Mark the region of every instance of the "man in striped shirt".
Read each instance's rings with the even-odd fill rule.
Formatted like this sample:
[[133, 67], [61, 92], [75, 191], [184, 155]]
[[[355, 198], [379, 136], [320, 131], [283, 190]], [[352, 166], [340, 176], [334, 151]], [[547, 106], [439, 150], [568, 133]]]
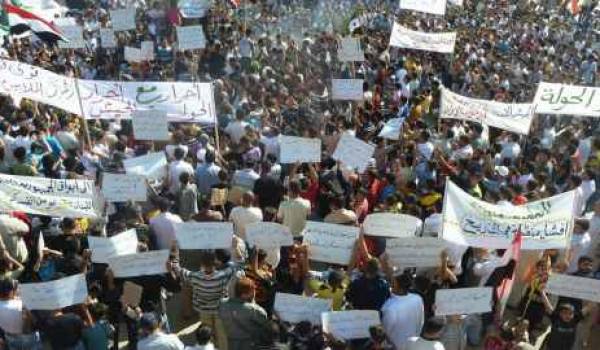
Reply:
[[176, 273], [180, 275], [184, 282], [190, 284], [192, 288], [192, 301], [194, 310], [199, 313], [202, 324], [209, 326], [214, 330], [217, 347], [221, 350], [227, 350], [227, 341], [221, 321], [218, 317], [218, 309], [221, 299], [227, 296], [227, 288], [231, 279], [235, 274], [235, 265], [226, 265], [219, 269], [216, 268], [216, 257], [214, 251], [210, 250], [201, 251], [200, 262], [200, 271], [191, 271], [179, 266], [175, 268]]

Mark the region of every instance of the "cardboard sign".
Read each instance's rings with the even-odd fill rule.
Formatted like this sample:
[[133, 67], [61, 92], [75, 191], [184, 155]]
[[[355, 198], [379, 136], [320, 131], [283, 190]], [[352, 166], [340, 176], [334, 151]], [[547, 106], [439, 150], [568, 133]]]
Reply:
[[282, 135], [280, 138], [280, 163], [285, 164], [292, 164], [297, 162], [316, 163], [321, 163], [321, 140], [314, 138], [307, 138], [291, 136], [286, 136]]
[[246, 242], [252, 246], [265, 247], [270, 247], [293, 246], [293, 237], [288, 227], [275, 222], [257, 222], [255, 223], [247, 224], [245, 227]]
[[363, 227], [365, 234], [372, 236], [392, 237], [396, 238], [405, 237], [414, 237], [420, 230], [422, 226], [422, 221], [418, 218], [405, 214], [383, 213], [368, 214], [363, 224]]
[[304, 241], [309, 247], [309, 258], [313, 260], [343, 265], [347, 265], [350, 261], [356, 240], [360, 230], [356, 227], [308, 221], [304, 231]]
[[427, 13], [439, 15], [444, 15], [446, 8], [446, 0], [400, 0], [400, 9], [410, 10]]
[[439, 289], [436, 291], [435, 300], [435, 312], [436, 316], [456, 315], [482, 313], [490, 312], [492, 309], [492, 298], [493, 288], [489, 287], [482, 287], [480, 288]]
[[232, 245], [233, 235], [233, 224], [230, 222], [188, 222], [175, 224], [175, 232], [180, 249], [230, 249]]
[[570, 115], [577, 116], [600, 117], [600, 87], [577, 86], [564, 84], [540, 82], [533, 102], [536, 114]]
[[551, 274], [546, 285], [546, 291], [551, 294], [568, 297], [600, 303], [600, 280], [589, 278], [580, 277], [561, 274]]
[[204, 49], [206, 46], [206, 39], [201, 25], [194, 26], [176, 27], [177, 33], [178, 46], [179, 50], [183, 50]]
[[108, 202], [117, 202], [138, 201], [143, 202], [147, 200], [147, 187], [145, 178], [140, 175], [117, 174], [107, 173], [103, 173], [102, 188], [102, 193]]
[[160, 275], [166, 273], [166, 263], [169, 257], [170, 251], [168, 250], [159, 250], [157, 251], [152, 251], [127, 255], [113, 256], [110, 260], [109, 265], [114, 274], [115, 277], [120, 278], [133, 277], [151, 275]]
[[389, 46], [394, 47], [444, 53], [453, 53], [456, 39], [456, 32], [440, 33], [430, 33], [415, 31], [409, 29], [402, 26], [397, 23], [394, 23]]
[[137, 253], [138, 243], [137, 234], [135, 229], [131, 229], [111, 237], [99, 237], [89, 236], [87, 237], [89, 248], [92, 252], [91, 261], [97, 263], [103, 263], [108, 264], [110, 260], [113, 256], [133, 254]]
[[363, 173], [366, 169], [373, 155], [375, 148], [374, 146], [364, 142], [346, 133], [343, 133], [332, 156], [336, 160], [341, 161], [344, 165], [352, 169], [357, 169], [359, 173]]
[[100, 33], [101, 47], [106, 48], [116, 48], [117, 46], [117, 42], [116, 37], [114, 31], [110, 28], [100, 28]]
[[342, 38], [338, 52], [338, 57], [339, 61], [344, 62], [361, 62], [365, 60], [364, 52], [361, 47], [359, 39], [351, 37]]
[[47, 282], [35, 283], [24, 283], [19, 286], [19, 290], [21, 298], [25, 307], [30, 310], [54, 310], [77, 304], [81, 304], [85, 302], [88, 294], [87, 284], [86, 279], [84, 274], [78, 274], [57, 280]]
[[168, 128], [168, 121], [166, 112], [158, 110], [138, 110], [133, 113], [132, 120], [134, 135], [137, 140], [147, 140], [166, 141], [170, 140], [170, 136]]
[[386, 253], [393, 265], [397, 267], [407, 268], [412, 267], [435, 267], [441, 265], [440, 257], [441, 253], [446, 247], [445, 241], [437, 238], [429, 237], [412, 237], [408, 238], [399, 238], [386, 240]]
[[338, 311], [322, 313], [322, 327], [324, 332], [331, 334], [336, 338], [346, 340], [368, 338], [370, 337], [369, 329], [370, 327], [380, 325], [379, 311], [369, 310], [351, 310], [349, 311]]
[[85, 47], [85, 41], [83, 37], [83, 27], [76, 25], [70, 25], [66, 26], [61, 26], [60, 29], [65, 37], [69, 41], [64, 41], [60, 40], [58, 43], [59, 48], [64, 49], [79, 49]]
[[364, 81], [359, 79], [332, 79], [332, 100], [341, 100], [362, 101], [364, 98], [364, 94], [363, 87]]
[[135, 30], [136, 28], [135, 18], [136, 12], [135, 8], [128, 8], [126, 9], [110, 10], [110, 17], [113, 31], [120, 31]]
[[149, 153], [145, 155], [133, 158], [123, 159], [123, 163], [126, 173], [130, 175], [140, 175], [150, 180], [161, 180], [167, 177], [167, 161], [164, 152], [158, 152], [154, 153]]
[[280, 293], [275, 294], [274, 310], [277, 314], [280, 320], [294, 324], [304, 321], [308, 321], [313, 325], [321, 324], [321, 314], [331, 310], [332, 303], [332, 299], [323, 299], [303, 296], [294, 294]]

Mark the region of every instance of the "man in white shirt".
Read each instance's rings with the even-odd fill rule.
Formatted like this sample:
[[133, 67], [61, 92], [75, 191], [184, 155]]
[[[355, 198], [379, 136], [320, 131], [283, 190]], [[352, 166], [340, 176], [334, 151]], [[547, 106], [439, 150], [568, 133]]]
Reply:
[[413, 337], [409, 339], [405, 350], [445, 350], [444, 346], [439, 340], [445, 326], [445, 319], [438, 317], [432, 317], [426, 321], [423, 328], [423, 334], [419, 337]]
[[149, 220], [150, 229], [154, 237], [157, 250], [158, 249], [170, 249], [173, 240], [176, 240], [175, 229], [175, 224], [183, 222], [181, 218], [177, 215], [169, 212], [170, 204], [169, 200], [165, 198], [158, 198], [158, 206], [161, 213], [157, 216]]
[[243, 110], [239, 109], [236, 112], [236, 120], [231, 122], [227, 125], [225, 129], [225, 133], [229, 136], [233, 144], [235, 145], [239, 144], [240, 140], [246, 133], [246, 128], [248, 125], [248, 123], [244, 121], [245, 116]]
[[411, 276], [404, 274], [395, 277], [392, 283], [393, 294], [385, 303], [381, 309], [382, 315], [382, 323], [388, 337], [392, 342], [397, 350], [401, 350], [405, 349], [409, 338], [416, 337], [420, 335], [424, 320], [424, 305], [422, 299], [419, 295], [407, 292], [411, 286]]
[[261, 222], [263, 219], [263, 214], [261, 209], [257, 207], [252, 206], [255, 198], [253, 192], [245, 192], [242, 197], [241, 206], [234, 207], [231, 212], [229, 218], [230, 221], [233, 222], [234, 228], [234, 233], [238, 236], [246, 241], [245, 230], [246, 225], [257, 222]]
[[180, 187], [180, 183], [179, 178], [182, 172], [186, 172], [191, 175], [194, 175], [195, 173], [193, 166], [189, 163], [183, 160], [185, 153], [182, 148], [176, 148], [174, 152], [175, 161], [172, 162], [169, 166], [168, 177], [169, 193], [172, 195], [176, 195]]
[[579, 219], [575, 221], [571, 241], [569, 255], [569, 265], [566, 273], [573, 273], [577, 271], [578, 267], [578, 261], [580, 257], [588, 255], [590, 250], [592, 241], [590, 236], [587, 231], [589, 228], [589, 222], [583, 219]]
[[521, 148], [519, 144], [519, 136], [515, 134], [510, 136], [510, 139], [505, 142], [499, 142], [502, 147], [500, 155], [500, 161], [507, 158], [513, 161], [518, 158], [521, 152]]
[[148, 312], [143, 315], [140, 321], [140, 325], [143, 335], [137, 346], [137, 350], [184, 350], [184, 345], [178, 337], [174, 334], [167, 334], [162, 331], [160, 319], [154, 312]]
[[289, 228], [294, 237], [299, 237], [304, 229], [307, 217], [309, 216], [311, 209], [310, 201], [300, 197], [300, 184], [296, 179], [289, 182], [289, 199], [282, 202], [279, 207], [277, 217], [283, 224]]

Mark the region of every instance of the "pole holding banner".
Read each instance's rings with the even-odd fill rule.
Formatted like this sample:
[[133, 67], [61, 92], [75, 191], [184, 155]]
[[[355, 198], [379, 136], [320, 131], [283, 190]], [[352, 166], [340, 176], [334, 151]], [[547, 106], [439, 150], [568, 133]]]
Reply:
[[92, 146], [88, 127], [86, 118], [85, 117], [84, 109], [80, 93], [79, 84], [79, 79], [74, 79], [74, 80], [78, 102], [80, 109], [80, 116], [81, 118], [85, 136], [85, 140], [91, 151]]

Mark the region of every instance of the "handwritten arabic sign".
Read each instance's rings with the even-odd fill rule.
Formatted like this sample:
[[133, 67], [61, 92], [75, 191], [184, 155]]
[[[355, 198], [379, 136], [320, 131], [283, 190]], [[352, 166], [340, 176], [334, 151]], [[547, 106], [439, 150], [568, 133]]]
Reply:
[[177, 32], [178, 48], [181, 50], [204, 49], [206, 45], [206, 40], [202, 26], [198, 25], [194, 26], [176, 27]]
[[128, 8], [126, 9], [110, 10], [110, 16], [112, 27], [114, 31], [121, 31], [132, 30], [136, 29], [135, 18], [136, 11], [135, 8]]
[[94, 182], [89, 180], [76, 180], [54, 179], [38, 177], [16, 176], [0, 174], [0, 207], [6, 211], [21, 211], [30, 214], [77, 218], [84, 217], [95, 218], [97, 214], [94, 206], [95, 202], [95, 191]]
[[307, 138], [291, 136], [285, 136], [283, 134], [280, 138], [280, 162], [284, 164], [289, 164], [297, 162], [321, 162], [321, 139], [313, 138]]
[[117, 46], [117, 42], [114, 31], [112, 29], [108, 28], [100, 28], [100, 34], [101, 46], [104, 48], [116, 48]]
[[428, 33], [410, 30], [396, 23], [394, 23], [390, 40], [390, 46], [395, 47], [444, 53], [453, 53], [456, 37], [456, 32], [442, 33]]
[[384, 213], [376, 213], [367, 215], [363, 224], [365, 234], [372, 236], [395, 237], [414, 237], [418, 231], [422, 226], [422, 221], [416, 217], [404, 214]]
[[283, 321], [293, 323], [298, 323], [304, 321], [309, 321], [312, 325], [317, 325], [321, 323], [321, 313], [331, 311], [332, 299], [323, 299], [284, 293], [276, 293], [274, 305], [274, 309], [278, 316]]
[[366, 338], [370, 338], [369, 328], [380, 324], [379, 312], [372, 310], [352, 310], [348, 311], [338, 311], [322, 313], [322, 327], [324, 332], [331, 334], [336, 338], [345, 340]]
[[109, 262], [110, 267], [113, 272], [115, 277], [119, 278], [143, 276], [148, 275], [156, 275], [166, 273], [166, 265], [169, 255], [169, 250], [157, 250], [159, 251], [154, 251], [125, 255], [113, 256]]
[[175, 224], [175, 232], [180, 249], [228, 249], [232, 247], [233, 231], [233, 224], [229, 222], [190, 222], [181, 223]]
[[255, 223], [247, 224], [245, 227], [246, 240], [251, 246], [266, 247], [274, 247], [289, 246], [293, 245], [293, 237], [288, 227], [277, 223], [269, 222], [257, 222]]
[[178, 6], [181, 13], [184, 18], [202, 18], [206, 16], [206, 12], [210, 9], [212, 0], [179, 0]]
[[102, 192], [106, 200], [110, 202], [146, 201], [147, 197], [147, 188], [145, 178], [141, 175], [103, 173]]
[[400, 0], [400, 9], [410, 10], [439, 15], [444, 15], [446, 7], [446, 0]]
[[361, 62], [365, 60], [364, 52], [360, 45], [360, 41], [356, 38], [350, 37], [342, 38], [338, 52], [338, 57], [339, 61], [344, 62]]
[[357, 170], [361, 173], [365, 171], [374, 152], [375, 147], [356, 138], [349, 134], [344, 133], [340, 139], [332, 156], [336, 160], [341, 161], [344, 165]]
[[399, 238], [386, 240], [386, 253], [394, 266], [406, 268], [409, 267], [434, 267], [440, 265], [440, 254], [446, 247], [445, 241], [437, 238], [429, 237], [413, 237], [409, 238]]
[[456, 315], [480, 313], [483, 313], [491, 311], [492, 303], [492, 295], [493, 289], [490, 287], [483, 287], [481, 288], [470, 288], [448, 289], [437, 289], [435, 296], [435, 313], [437, 316]]
[[167, 173], [167, 161], [164, 152], [156, 152], [133, 158], [123, 160], [123, 163], [126, 173], [132, 175], [141, 175], [150, 180], [160, 180], [165, 178]]
[[600, 280], [589, 278], [579, 277], [560, 274], [551, 274], [546, 285], [546, 291], [552, 294], [574, 298], [596, 302], [600, 302]]
[[63, 308], [68, 306], [85, 303], [88, 293], [86, 279], [84, 274], [78, 274], [57, 280], [47, 282], [35, 283], [27, 283], [19, 285], [20, 295], [24, 304], [29, 310], [54, 310]]
[[358, 237], [359, 232], [357, 227], [348, 226], [309, 221], [306, 225], [304, 232], [304, 241], [309, 247], [309, 258], [313, 260], [343, 265], [347, 265], [350, 261], [355, 242]]
[[90, 250], [91, 250], [92, 254], [91, 258], [92, 262], [108, 264], [111, 257], [121, 255], [133, 254], [137, 253], [138, 241], [135, 228], [110, 237], [100, 237], [88, 236], [87, 238]]
[[66, 37], [68, 41], [64, 41], [62, 40], [58, 41], [59, 48], [66, 49], [77, 49], [85, 47], [85, 42], [83, 36], [83, 27], [76, 25], [69, 25], [67, 26], [61, 26], [60, 29], [65, 37]]
[[359, 79], [332, 79], [332, 100], [343, 100], [362, 101], [364, 97], [363, 85], [364, 81]]
[[523, 235], [522, 250], [550, 249], [554, 248], [560, 249], [568, 246], [573, 227], [572, 225], [575, 199], [575, 192], [571, 191], [557, 195], [553, 197], [509, 208], [499, 206], [481, 201], [469, 195], [449, 180], [446, 187], [443, 215], [442, 238], [455, 244], [497, 249], [509, 247], [516, 231], [520, 228]]
[[141, 49], [135, 47], [125, 46], [124, 49], [124, 60], [130, 63], [139, 63], [144, 61], [144, 56]]
[[578, 116], [600, 117], [600, 87], [596, 87], [576, 86], [560, 84], [540, 82], [533, 103], [536, 107], [535, 112], [539, 114], [571, 115]]
[[440, 118], [457, 119], [486, 124], [500, 129], [522, 134], [528, 134], [533, 117], [533, 104], [512, 104], [469, 98], [456, 94], [443, 87], [441, 94], [440, 113]]
[[158, 110], [138, 110], [133, 113], [132, 120], [132, 124], [135, 138], [138, 140], [152, 140], [165, 141], [170, 139], [168, 127], [167, 115], [166, 112]]

